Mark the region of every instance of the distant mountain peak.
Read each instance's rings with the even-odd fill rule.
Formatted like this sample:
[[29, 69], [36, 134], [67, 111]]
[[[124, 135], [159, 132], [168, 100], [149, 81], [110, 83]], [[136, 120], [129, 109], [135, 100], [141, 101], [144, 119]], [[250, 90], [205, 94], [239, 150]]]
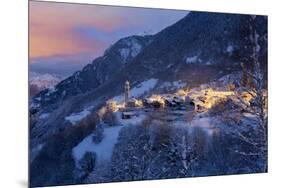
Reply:
[[29, 75], [30, 94], [32, 96], [36, 95], [38, 93], [43, 90], [48, 89], [54, 86], [60, 82], [63, 78], [60, 76], [52, 74], [46, 73], [44, 73], [30, 72]]

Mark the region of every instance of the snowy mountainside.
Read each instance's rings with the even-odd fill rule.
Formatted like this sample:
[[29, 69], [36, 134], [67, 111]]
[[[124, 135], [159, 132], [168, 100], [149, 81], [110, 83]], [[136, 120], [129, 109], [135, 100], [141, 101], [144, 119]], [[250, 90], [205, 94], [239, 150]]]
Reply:
[[[49, 119], [42, 124], [37, 122], [36, 129], [42, 130], [39, 132], [45, 132], [44, 127], [59, 127], [64, 119], [71, 114], [83, 111], [85, 106], [93, 106], [95, 111], [108, 100], [123, 93], [123, 85], [126, 80], [129, 80], [133, 88], [145, 81], [153, 78], [158, 80], [158, 84], [168, 82], [180, 81], [188, 87], [194, 87], [217, 79], [225, 75], [241, 70], [240, 63], [246, 57], [250, 55], [243, 50], [246, 41], [244, 34], [248, 32], [245, 26], [250, 16], [242, 15], [191, 12], [181, 20], [158, 33], [152, 36], [133, 36], [121, 39], [111, 46], [104, 54], [104, 56], [97, 58], [90, 64], [59, 83], [51, 90], [44, 90], [34, 97], [32, 102], [33, 106], [39, 106], [39, 114], [47, 112], [52, 112]], [[257, 19], [259, 25], [266, 26], [266, 17], [259, 16]], [[261, 37], [266, 34], [265, 27], [259, 27]], [[261, 49], [266, 49], [266, 42], [260, 41]], [[261, 57], [266, 57], [265, 51], [261, 51]], [[129, 49], [129, 52], [123, 53], [121, 49]], [[191, 57], [192, 63], [186, 63], [187, 57], [189, 62]], [[151, 92], [160, 87], [156, 86]], [[124, 64], [124, 58], [127, 60]], [[230, 44], [232, 47], [230, 51]]]
[[[122, 96], [125, 81], [129, 80], [132, 88], [136, 88], [144, 82], [151, 79], [157, 79], [157, 85], [147, 93], [159, 92], [160, 94], [164, 90], [173, 90], [177, 88], [172, 84], [166, 88], [160, 88], [161, 83], [170, 82], [179, 82], [188, 87], [196, 87], [222, 77], [233, 72], [241, 71], [240, 63], [245, 57], [249, 56], [249, 52], [246, 53], [243, 48], [246, 42], [244, 32], [247, 32], [246, 24], [250, 16], [242, 15], [191, 12], [181, 20], [158, 33], [152, 36], [133, 36], [121, 39], [107, 49], [103, 56], [95, 59], [92, 63], [85, 66], [82, 70], [75, 73], [58, 84], [51, 90], [44, 90], [34, 97], [32, 102], [32, 106], [39, 107], [35, 116], [40, 116], [40, 114], [50, 113], [49, 117], [43, 121], [39, 120], [34, 122], [34, 127], [32, 133], [34, 137], [34, 143], [41, 142], [42, 139], [46, 139], [66, 127], [69, 121], [65, 121], [65, 118], [82, 112], [89, 106], [93, 107], [90, 111], [96, 111], [101, 107], [110, 99], [116, 96]], [[120, 53], [120, 49], [128, 49], [132, 50], [126, 56], [128, 63], [124, 62], [124, 55]], [[259, 16], [257, 19], [259, 25], [266, 26], [266, 17]], [[186, 58], [196, 56], [196, 60], [193, 58], [194, 63], [186, 63]], [[259, 27], [261, 37], [266, 33], [265, 27]], [[265, 49], [266, 45], [265, 41], [260, 41], [261, 49]], [[233, 46], [230, 54], [228, 51], [229, 45]], [[261, 51], [261, 57], [266, 56], [265, 51]], [[141, 51], [137, 50], [139, 45], [143, 47]]]
[[[56, 85], [56, 91], [50, 94], [47, 90], [42, 91], [34, 98], [33, 102], [39, 104], [43, 106], [55, 105], [59, 102], [67, 99], [74, 96], [88, 92], [97, 88], [101, 85], [110, 80], [122, 70], [126, 65], [129, 62], [136, 56], [140, 53], [142, 49], [148, 45], [152, 40], [152, 36], [132, 36], [121, 39], [111, 46], [106, 50], [103, 56], [97, 58], [91, 63], [87, 65], [81, 70], [76, 72], [71, 76], [63, 80]], [[41, 100], [36, 100], [38, 98]]]
[[[47, 90], [41, 92], [34, 98], [33, 102], [40, 105], [43, 108], [51, 107], [56, 108], [59, 103], [71, 97], [85, 94], [86, 92], [90, 95], [97, 95], [100, 93], [108, 93], [112, 97], [121, 92], [122, 84], [127, 80], [136, 85], [153, 77], [163, 81], [168, 80], [183, 80], [190, 85], [197, 85], [241, 69], [240, 63], [246, 55], [243, 49], [245, 42], [242, 30], [249, 16], [243, 15], [223, 15], [216, 13], [207, 14], [195, 12], [191, 12], [184, 18], [173, 25], [152, 36], [133, 36], [121, 39], [107, 49], [103, 56], [96, 59], [90, 64], [58, 84], [55, 91], [50, 94]], [[264, 25], [266, 20], [264, 17], [258, 17], [259, 24]], [[111, 88], [115, 92], [110, 94], [107, 88]], [[258, 32], [263, 36], [266, 31], [262, 30]], [[261, 41], [261, 46], [265, 46], [264, 41]]]
[[[107, 49], [102, 57], [96, 58], [93, 62], [52, 88], [44, 90], [34, 97], [30, 110], [31, 114], [30, 143], [32, 154], [31, 172], [34, 178], [32, 185], [46, 186], [59, 184], [92, 183], [119, 181], [200, 176], [239, 173], [259, 172], [264, 162], [262, 157], [253, 155], [249, 156], [240, 155], [237, 151], [246, 151], [255, 152], [256, 148], [242, 141], [230, 134], [229, 124], [224, 122], [221, 118], [221, 114], [238, 116], [238, 120], [241, 130], [248, 133], [252, 129], [245, 122], [244, 106], [240, 104], [240, 83], [243, 72], [240, 63], [245, 62], [247, 57], [251, 55], [250, 49], [245, 49], [249, 42], [246, 36], [249, 31], [246, 25], [251, 16], [227, 14], [191, 12], [186, 17], [152, 36], [131, 36], [120, 40]], [[257, 16], [260, 36], [260, 59], [263, 64], [267, 65], [266, 17]], [[124, 103], [124, 84], [127, 79], [130, 83], [130, 102], [137, 103], [136, 107], [126, 109]], [[243, 102], [249, 104], [251, 97], [243, 96]]]
[[57, 75], [49, 74], [46, 73], [44, 74], [34, 72], [30, 72], [29, 74], [29, 78], [30, 92], [31, 97], [43, 90], [54, 86], [60, 82], [63, 78]]

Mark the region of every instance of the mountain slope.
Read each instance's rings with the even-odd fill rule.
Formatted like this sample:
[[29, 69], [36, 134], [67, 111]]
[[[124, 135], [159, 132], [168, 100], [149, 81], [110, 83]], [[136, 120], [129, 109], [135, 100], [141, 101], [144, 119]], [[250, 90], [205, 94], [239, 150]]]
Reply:
[[51, 88], [52, 87], [58, 84], [62, 79], [62, 78], [56, 75], [48, 74], [40, 74], [35, 72], [31, 72], [29, 75], [29, 80], [30, 92], [30, 96], [32, 97], [41, 91], [45, 89]]
[[[252, 16], [228, 14], [192, 12], [184, 18], [171, 26], [152, 36], [132, 36], [120, 40], [108, 49], [103, 56], [96, 59], [90, 64], [55, 86], [54, 90], [44, 90], [33, 98], [31, 109], [30, 137], [32, 185], [39, 185], [72, 184], [81, 182], [76, 172], [76, 162], [72, 152], [74, 147], [80, 146], [78, 150], [94, 150], [99, 155], [105, 151], [97, 152], [88, 142], [96, 131], [102, 132], [99, 122], [104, 120], [97, 115], [109, 99], [123, 100], [124, 81], [129, 80], [131, 87], [131, 96], [143, 98], [147, 95], [158, 93], [165, 95], [166, 89], [171, 92], [174, 88], [189, 87], [196, 94], [197, 88], [200, 93], [197, 100], [204, 100], [205, 91], [200, 91], [204, 85], [212, 87], [211, 83], [235, 84], [241, 80], [242, 73], [240, 63], [250, 63], [249, 58], [252, 54], [249, 35], [249, 21]], [[123, 170], [124, 164], [128, 157], [136, 157], [126, 149], [135, 148], [135, 154], [140, 156], [135, 164], [139, 165], [139, 159], [143, 159], [143, 152], [138, 151], [143, 148], [144, 137], [140, 137], [144, 130], [142, 125], [137, 128], [131, 124], [140, 122], [133, 118], [130, 122], [128, 130], [124, 129], [115, 135], [121, 137], [112, 153], [115, 158], [115, 165], [120, 167], [112, 170], [117, 170], [115, 176], [121, 174], [118, 170]], [[257, 16], [260, 51], [259, 60], [267, 67], [267, 17]], [[195, 120], [196, 126], [206, 123], [206, 119], [202, 120], [200, 112]], [[160, 111], [160, 118], [169, 117], [168, 113]], [[167, 135], [163, 136], [161, 131], [157, 140], [169, 138]], [[93, 179], [97, 177], [101, 171], [95, 169]], [[234, 151], [236, 149], [218, 145], [218, 149], [225, 148]], [[210, 160], [211, 166], [201, 165], [207, 169], [211, 169], [214, 161]], [[155, 130], [167, 127], [166, 122]], [[220, 159], [229, 159], [229, 157], [220, 157], [217, 163], [221, 163]], [[110, 149], [116, 137], [110, 141]], [[175, 143], [181, 143], [183, 136]], [[110, 151], [105, 150], [108, 159]], [[184, 115], [183, 124], [188, 120]], [[182, 113], [190, 113], [185, 108]], [[99, 140], [106, 141], [107, 139], [93, 138]], [[161, 165], [160, 171], [164, 165], [160, 159]], [[118, 117], [122, 122], [120, 111]], [[120, 157], [120, 153], [127, 157]], [[176, 113], [172, 110], [170, 115]], [[140, 120], [142, 116], [135, 117]], [[85, 142], [88, 147], [83, 147]], [[179, 173], [179, 168], [174, 169]], [[155, 167], [159, 167], [158, 162]], [[108, 129], [110, 125], [106, 125]]]
[[44, 106], [55, 104], [70, 97], [92, 90], [96, 88], [105, 82], [109, 80], [131, 61], [141, 50], [151, 42], [151, 36], [131, 36], [119, 40], [113, 45], [108, 49], [105, 52], [103, 56], [95, 59], [92, 63], [87, 65], [80, 71], [75, 72], [74, 74], [61, 82], [55, 87], [55, 90], [45, 90], [40, 93], [34, 98], [34, 102], [40, 104]]
[[[199, 79], [204, 82], [210, 79], [209, 75], [215, 78], [240, 68], [239, 64], [243, 58], [249, 55], [244, 48], [247, 43], [246, 37], [248, 32], [245, 26], [250, 17], [246, 15], [192, 12], [184, 18], [173, 25], [165, 29], [153, 36], [147, 36], [143, 37], [137, 36], [128, 37], [120, 40], [107, 50], [103, 56], [96, 59], [90, 64], [86, 66], [72, 76], [64, 80], [56, 86], [56, 91], [51, 91], [45, 90], [38, 95], [41, 100], [35, 102], [39, 103], [43, 106], [54, 104], [71, 96], [75, 96], [95, 89], [104, 84], [117, 80], [121, 84], [127, 79], [134, 83], [147, 79], [156, 73], [158, 77], [166, 78], [190, 80], [190, 84], [199, 81], [191, 74], [202, 73]], [[266, 18], [261, 16], [257, 19], [259, 24], [266, 25]], [[258, 32], [264, 35], [267, 27], [265, 25], [264, 30]], [[120, 85], [112, 83], [112, 85], [120, 87]], [[261, 40], [262, 45], [266, 44]]]
[[[195, 86], [212, 80], [241, 69], [240, 63], [246, 57], [250, 56], [250, 52], [244, 49], [247, 44], [247, 23], [250, 17], [246, 15], [221, 14], [217, 13], [206, 13], [192, 12], [180, 21], [153, 36], [153, 41], [146, 47], [126, 66], [116, 75], [95, 90], [83, 96], [80, 102], [85, 101], [87, 103], [94, 100], [98, 96], [102, 96], [108, 98], [115, 96], [123, 92], [123, 85], [126, 79], [130, 81], [133, 87], [146, 80], [153, 78], [159, 79], [159, 82], [168, 81], [181, 80], [185, 82], [190, 86]], [[257, 19], [263, 30], [258, 31], [262, 37], [266, 33], [266, 17], [259, 16]], [[266, 60], [266, 40], [260, 42], [263, 50], [261, 59]]]
[[[215, 80], [225, 75], [241, 70], [240, 62], [251, 55], [251, 51], [244, 49], [248, 46], [249, 39], [247, 38], [249, 30], [247, 23], [251, 17], [246, 15], [240, 15], [213, 13], [191, 12], [184, 18], [171, 26], [152, 36], [141, 37], [137, 36], [128, 37], [120, 40], [105, 52], [104, 56], [98, 58], [78, 72], [58, 84], [53, 91], [46, 90], [38, 94], [34, 99], [33, 103], [41, 105], [38, 114], [50, 113], [47, 119], [42, 120], [38, 119], [32, 128], [31, 137], [37, 139], [31, 140], [36, 144], [63, 129], [69, 124], [64, 117], [90, 109], [94, 111], [100, 108], [108, 100], [123, 93], [124, 81], [129, 80], [132, 88], [136, 87], [148, 80], [156, 80], [154, 86], [149, 92], [153, 92], [158, 89], [167, 82], [180, 81], [189, 87], [192, 87]], [[258, 32], [261, 37], [260, 45], [262, 50], [260, 59], [266, 63], [267, 59], [267, 44], [266, 40], [267, 26], [267, 18], [259, 15], [256, 20], [260, 26]], [[40, 100], [35, 99], [40, 96]]]

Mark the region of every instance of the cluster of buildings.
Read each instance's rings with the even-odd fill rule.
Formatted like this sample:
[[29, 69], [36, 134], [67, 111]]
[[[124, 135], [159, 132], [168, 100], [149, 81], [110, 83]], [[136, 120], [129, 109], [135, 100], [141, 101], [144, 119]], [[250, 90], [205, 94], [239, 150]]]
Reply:
[[122, 111], [122, 119], [128, 119], [135, 115], [140, 109], [146, 111], [164, 108], [169, 108], [167, 109], [171, 110], [194, 111], [198, 113], [206, 111], [214, 105], [220, 101], [225, 99], [230, 96], [234, 95], [234, 91], [216, 91], [210, 88], [200, 89], [202, 88], [197, 88], [190, 90], [184, 90], [182, 89], [173, 94], [169, 94], [153, 95], [146, 97], [142, 99], [130, 98], [130, 84], [127, 80], [124, 87], [124, 104], [120, 105], [113, 101], [109, 102], [109, 108], [113, 111]]

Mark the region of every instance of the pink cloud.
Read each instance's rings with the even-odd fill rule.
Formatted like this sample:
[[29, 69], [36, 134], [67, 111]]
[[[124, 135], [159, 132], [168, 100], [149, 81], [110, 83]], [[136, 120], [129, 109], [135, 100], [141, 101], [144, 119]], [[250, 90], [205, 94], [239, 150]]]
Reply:
[[[82, 53], [93, 53], [96, 55], [101, 55], [104, 50], [108, 45], [124, 35], [135, 34], [154, 27], [157, 29], [162, 28], [176, 21], [186, 13], [181, 13], [174, 11], [167, 11], [152, 9], [145, 9], [122, 7], [103, 6], [80, 4], [45, 2], [30, 1], [29, 27], [30, 53], [30, 58], [60, 56], [66, 55], [67, 56], [76, 55]], [[85, 36], [81, 33], [75, 31], [75, 28], [94, 28], [99, 32], [104, 33], [111, 41], [105, 41], [93, 36]]]

